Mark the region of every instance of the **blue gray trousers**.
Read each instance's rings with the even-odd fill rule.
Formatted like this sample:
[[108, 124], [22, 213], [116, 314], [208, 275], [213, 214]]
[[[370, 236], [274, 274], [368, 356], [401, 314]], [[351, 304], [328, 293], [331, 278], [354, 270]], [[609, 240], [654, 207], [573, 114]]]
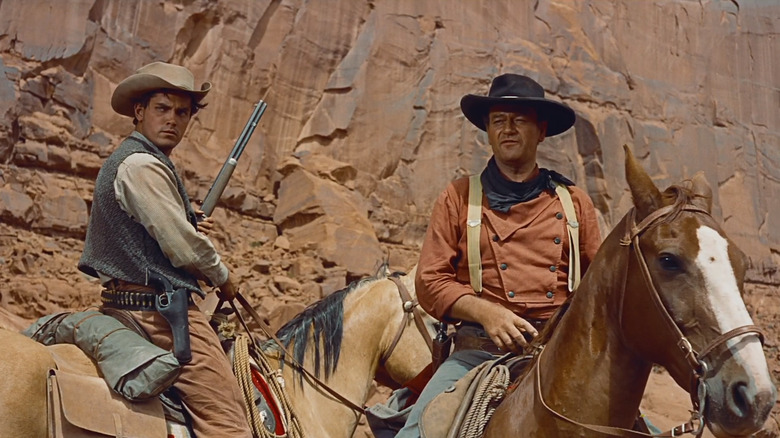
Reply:
[[397, 433], [396, 438], [420, 438], [419, 422], [425, 407], [438, 395], [454, 384], [471, 370], [484, 362], [496, 358], [491, 354], [485, 351], [473, 350], [463, 350], [454, 353], [441, 365], [426, 385], [412, 409], [403, 428]]

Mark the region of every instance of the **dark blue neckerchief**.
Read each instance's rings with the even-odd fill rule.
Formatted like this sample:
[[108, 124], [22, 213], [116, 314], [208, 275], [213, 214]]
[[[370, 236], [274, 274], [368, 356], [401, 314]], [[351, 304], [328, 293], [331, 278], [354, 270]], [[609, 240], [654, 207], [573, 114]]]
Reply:
[[490, 209], [508, 214], [511, 207], [519, 203], [535, 199], [545, 190], [555, 191], [555, 181], [569, 186], [575, 185], [572, 181], [557, 172], [543, 168], [539, 168], [539, 175], [526, 182], [516, 182], [509, 180], [502, 175], [495, 161], [495, 157], [491, 157], [480, 178], [483, 186], [483, 191], [488, 200]]

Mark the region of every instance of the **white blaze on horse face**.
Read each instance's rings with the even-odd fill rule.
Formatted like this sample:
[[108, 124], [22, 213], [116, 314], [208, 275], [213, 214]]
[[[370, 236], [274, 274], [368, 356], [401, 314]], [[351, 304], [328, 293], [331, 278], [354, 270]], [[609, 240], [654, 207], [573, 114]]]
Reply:
[[[697, 229], [697, 236], [699, 240], [699, 252], [695, 260], [704, 278], [708, 299], [717, 321], [721, 333], [743, 326], [754, 324], [743, 302], [729, 257], [728, 250], [729, 242], [715, 230], [709, 227], [702, 226]], [[766, 361], [760, 344], [755, 337], [756, 341], [748, 343], [740, 352], [735, 352], [735, 358], [743, 363], [746, 368], [754, 370], [766, 370]], [[737, 336], [726, 343], [732, 349], [743, 336]]]
[[749, 325], [753, 324], [752, 320], [745, 307], [741, 297], [732, 265], [728, 253], [728, 241], [710, 227], [703, 226], [697, 229], [697, 236], [699, 240], [699, 252], [695, 260], [704, 278], [709, 300], [722, 333], [744, 325]]

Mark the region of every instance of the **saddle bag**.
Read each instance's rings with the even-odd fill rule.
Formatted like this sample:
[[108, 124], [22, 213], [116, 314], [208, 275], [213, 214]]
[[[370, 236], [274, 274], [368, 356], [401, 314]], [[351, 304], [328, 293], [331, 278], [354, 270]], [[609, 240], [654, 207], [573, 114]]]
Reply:
[[110, 437], [137, 438], [158, 438], [166, 436], [167, 432], [162, 406], [158, 398], [143, 402], [130, 402], [111, 390], [102, 378], [69, 373], [61, 370], [50, 370], [47, 381], [48, 438], [87, 438]]
[[41, 318], [23, 333], [47, 345], [67, 343], [76, 345], [86, 354], [95, 361], [104, 378], [114, 390], [130, 400], [143, 400], [155, 397], [172, 385], [180, 372], [180, 365], [173, 353], [156, 346], [129, 329], [116, 319], [93, 310], [83, 312], [67, 313]]

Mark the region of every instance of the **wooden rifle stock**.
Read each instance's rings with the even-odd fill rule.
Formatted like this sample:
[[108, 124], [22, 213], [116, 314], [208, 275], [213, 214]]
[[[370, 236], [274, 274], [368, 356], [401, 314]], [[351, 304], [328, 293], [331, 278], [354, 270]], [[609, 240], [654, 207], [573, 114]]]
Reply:
[[202, 204], [201, 209], [206, 216], [211, 216], [216, 205], [227, 185], [237, 164], [237, 162], [265, 110], [267, 105], [264, 101], [260, 100], [256, 105], [242, 132], [238, 138], [229, 156], [220, 171], [216, 179], [210, 188]]

